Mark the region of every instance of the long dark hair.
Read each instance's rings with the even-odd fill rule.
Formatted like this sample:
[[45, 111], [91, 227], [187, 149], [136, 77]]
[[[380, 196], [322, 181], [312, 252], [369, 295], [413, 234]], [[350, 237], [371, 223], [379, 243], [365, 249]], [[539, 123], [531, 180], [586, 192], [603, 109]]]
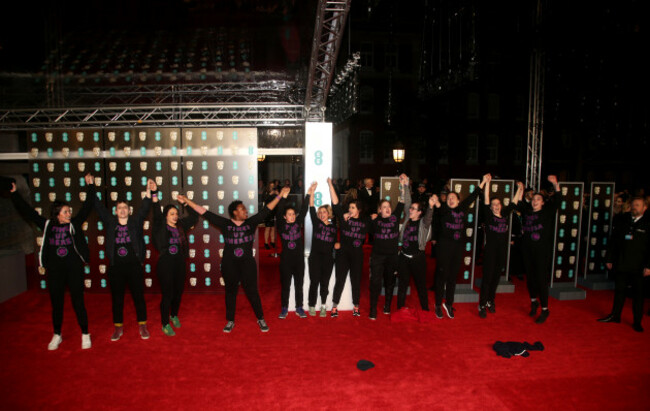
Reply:
[[180, 212], [176, 206], [172, 204], [167, 204], [163, 209], [163, 216], [166, 220], [168, 214], [171, 209], [175, 209]]
[[69, 204], [65, 202], [56, 200], [52, 204], [50, 210], [50, 219], [52, 220], [56, 220], [63, 207], [68, 206], [69, 208]]

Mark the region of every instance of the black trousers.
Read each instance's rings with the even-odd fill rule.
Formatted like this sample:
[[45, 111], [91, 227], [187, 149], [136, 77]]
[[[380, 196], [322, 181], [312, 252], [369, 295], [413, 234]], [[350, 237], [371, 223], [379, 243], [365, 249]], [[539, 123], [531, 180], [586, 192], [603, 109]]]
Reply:
[[346, 249], [342, 248], [336, 251], [336, 281], [333, 293], [333, 303], [338, 304], [349, 272], [351, 284], [353, 305], [358, 307], [360, 299], [360, 285], [363, 262], [363, 249], [361, 247], [353, 249]]
[[181, 256], [172, 256], [165, 254], [159, 258], [157, 269], [157, 274], [160, 284], [162, 296], [160, 305], [161, 319], [162, 326], [169, 324], [169, 316], [178, 316], [181, 300], [185, 285], [186, 269], [185, 258]]
[[281, 255], [280, 267], [281, 289], [281, 303], [282, 307], [288, 307], [291, 283], [292, 277], [294, 281], [295, 297], [296, 308], [302, 307], [303, 303], [304, 266], [304, 258], [301, 252], [299, 255]]
[[436, 246], [437, 252], [437, 267], [435, 281], [435, 302], [436, 306], [440, 306], [445, 298], [447, 305], [453, 305], [457, 276], [459, 270], [462, 262], [463, 248], [463, 243], [459, 241], [443, 240], [438, 242]]
[[548, 246], [540, 245], [536, 246], [531, 246], [523, 245], [522, 251], [526, 272], [526, 278], [529, 295], [531, 299], [539, 298], [540, 303], [543, 308], [548, 308], [549, 284], [551, 274], [552, 253]]
[[61, 334], [63, 319], [65, 290], [67, 285], [69, 290], [72, 304], [76, 315], [77, 321], [83, 334], [88, 334], [88, 318], [84, 300], [84, 269], [83, 264], [79, 258], [71, 256], [52, 266], [47, 269], [48, 279], [48, 286], [52, 310], [52, 314], [53, 330], [55, 334]]
[[426, 255], [424, 250], [416, 253], [410, 258], [402, 254], [399, 255], [398, 272], [398, 292], [397, 309], [401, 308], [405, 305], [407, 289], [409, 285], [411, 277], [413, 278], [417, 291], [422, 310], [429, 310], [427, 289], [426, 286]]
[[612, 315], [617, 318], [620, 318], [625, 301], [626, 287], [631, 284], [633, 299], [633, 313], [634, 323], [640, 325], [643, 317], [644, 293], [644, 279], [642, 270], [638, 272], [631, 272], [619, 271], [616, 273], [615, 284], [615, 293], [614, 302], [612, 310]]
[[111, 289], [113, 322], [116, 324], [123, 324], [123, 312], [126, 287], [128, 285], [135, 308], [138, 322], [146, 322], [147, 318], [146, 305], [144, 294], [144, 278], [141, 264], [137, 261], [130, 263], [111, 266], [108, 271], [108, 277]]
[[240, 282], [253, 309], [257, 319], [263, 319], [263, 312], [260, 295], [258, 289], [256, 260], [252, 257], [245, 257], [241, 258], [231, 257], [223, 258], [221, 265], [222, 275], [224, 279], [226, 292], [225, 296], [226, 310], [226, 317], [227, 321], [235, 321], [236, 300]]
[[483, 257], [483, 274], [480, 292], [479, 305], [484, 306], [489, 302], [494, 302], [497, 288], [502, 274], [504, 273], [507, 257], [507, 244], [486, 244]]
[[309, 307], [315, 307], [319, 289], [320, 288], [321, 305], [325, 305], [327, 300], [329, 284], [334, 264], [334, 258], [332, 253], [320, 253], [312, 251], [308, 259], [310, 282], [308, 300]]
[[376, 311], [378, 300], [381, 291], [382, 283], [385, 288], [385, 306], [390, 307], [391, 305], [396, 279], [397, 264], [398, 258], [397, 254], [372, 254], [370, 258], [370, 312]]

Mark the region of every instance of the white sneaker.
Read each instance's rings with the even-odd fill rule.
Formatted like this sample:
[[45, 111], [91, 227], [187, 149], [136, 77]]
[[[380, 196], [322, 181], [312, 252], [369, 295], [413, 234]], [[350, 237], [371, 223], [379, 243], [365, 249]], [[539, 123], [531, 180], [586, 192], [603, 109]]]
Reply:
[[53, 336], [49, 344], [48, 345], [48, 350], [53, 351], [53, 350], [57, 350], [62, 341], [62, 339], [61, 335], [57, 334], [53, 334]]
[[82, 334], [82, 343], [81, 348], [84, 349], [90, 349], [92, 345], [91, 342], [90, 334]]

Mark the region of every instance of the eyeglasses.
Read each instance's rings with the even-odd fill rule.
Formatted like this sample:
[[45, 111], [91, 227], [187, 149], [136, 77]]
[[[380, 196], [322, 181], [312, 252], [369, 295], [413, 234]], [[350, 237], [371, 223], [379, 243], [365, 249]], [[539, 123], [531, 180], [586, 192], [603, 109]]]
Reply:
[[411, 206], [408, 208], [411, 210], [417, 211], [420, 211], [417, 207]]

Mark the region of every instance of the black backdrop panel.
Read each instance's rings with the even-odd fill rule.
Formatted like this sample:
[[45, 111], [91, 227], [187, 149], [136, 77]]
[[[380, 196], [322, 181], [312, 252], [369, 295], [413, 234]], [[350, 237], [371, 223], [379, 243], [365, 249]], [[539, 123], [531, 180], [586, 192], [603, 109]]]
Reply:
[[552, 280], [551, 284], [558, 283], [572, 283], [577, 284], [578, 260], [580, 246], [582, 213], [584, 184], [580, 182], [562, 182], [560, 185], [560, 191], [555, 194], [560, 197], [555, 201], [559, 201], [559, 205], [556, 220], [555, 241]]
[[[386, 200], [390, 201], [392, 211], [395, 210], [396, 206], [397, 206], [400, 194], [399, 185], [399, 177], [380, 177], [380, 199], [382, 200], [386, 199]], [[377, 210], [370, 210], [371, 213], [377, 213]], [[404, 211], [408, 213], [408, 209]]]
[[605, 265], [606, 261], [605, 257], [612, 226], [614, 198], [615, 194], [615, 183], [611, 182], [593, 182], [591, 185], [590, 206], [588, 224], [588, 231], [586, 249], [586, 258], [584, 270], [585, 277], [591, 274], [606, 274], [607, 270]]
[[[457, 278], [457, 284], [468, 284], [472, 285], [474, 280], [476, 239], [477, 217], [478, 207], [479, 201], [484, 201], [479, 196], [469, 209], [465, 219], [465, 231], [462, 237], [463, 244], [463, 260]], [[480, 181], [473, 179], [452, 179], [450, 183], [451, 185], [451, 190], [459, 195], [461, 201], [466, 198], [471, 193], [478, 188]]]

